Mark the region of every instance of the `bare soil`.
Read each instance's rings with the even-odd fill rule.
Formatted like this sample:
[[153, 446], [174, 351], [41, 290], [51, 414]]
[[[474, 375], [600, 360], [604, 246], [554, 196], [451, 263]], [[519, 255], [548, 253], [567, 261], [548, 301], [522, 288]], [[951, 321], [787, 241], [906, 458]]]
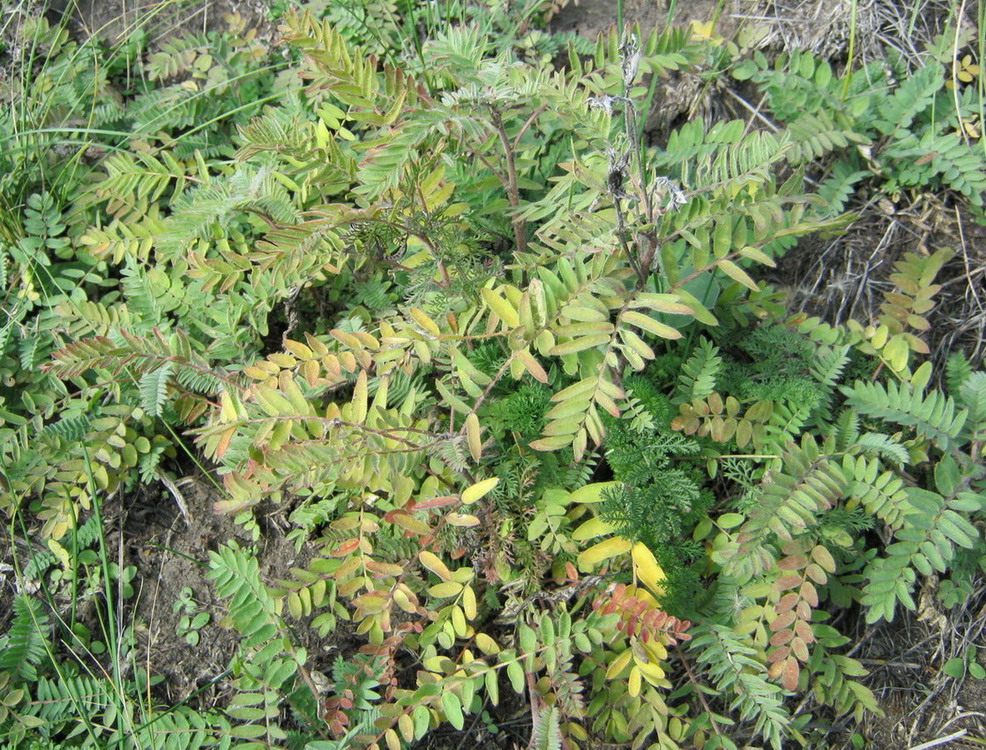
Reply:
[[149, 31], [152, 42], [184, 33], [203, 33], [225, 27], [224, 15], [236, 13], [243, 17], [251, 28], [269, 26], [266, 0], [140, 0], [61, 0], [65, 13], [69, 14], [78, 32], [90, 36], [99, 36], [111, 43], [122, 41], [135, 29], [145, 28]]

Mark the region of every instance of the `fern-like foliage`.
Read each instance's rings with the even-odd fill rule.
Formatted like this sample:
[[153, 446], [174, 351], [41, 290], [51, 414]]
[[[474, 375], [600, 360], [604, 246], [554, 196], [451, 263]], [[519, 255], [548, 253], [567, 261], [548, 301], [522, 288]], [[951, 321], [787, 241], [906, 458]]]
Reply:
[[842, 391], [846, 398], [846, 404], [861, 414], [893, 422], [897, 424], [914, 428], [919, 436], [933, 441], [945, 450], [957, 443], [968, 414], [966, 409], [956, 410], [954, 399], [934, 389], [926, 394], [915, 389], [907, 383], [898, 384], [892, 381], [885, 385], [878, 382], [868, 383], [858, 380], [852, 388], [844, 387]]
[[696, 398], [704, 399], [716, 389], [716, 380], [723, 363], [722, 358], [719, 354], [719, 349], [709, 339], [701, 338], [692, 354], [682, 366], [682, 370], [678, 380], [675, 402], [682, 403]]
[[34, 682], [38, 677], [37, 668], [47, 655], [49, 619], [40, 601], [22, 593], [13, 599], [13, 608], [14, 618], [7, 632], [0, 640], [0, 670], [10, 671], [20, 679]]
[[965, 378], [958, 390], [959, 398], [968, 411], [968, 421], [966, 427], [970, 439], [982, 442], [986, 437], [986, 372], [976, 371]]
[[141, 376], [139, 383], [139, 388], [142, 408], [149, 414], [153, 416], [161, 416], [167, 398], [169, 381], [172, 373], [173, 363], [169, 361], [158, 368]]
[[893, 470], [885, 470], [878, 458], [855, 457], [847, 456], [843, 462], [843, 468], [848, 480], [852, 483], [850, 507], [861, 504], [869, 514], [881, 520], [892, 529], [897, 529], [904, 523], [905, 515], [912, 510], [903, 479]]
[[917, 608], [911, 593], [917, 574], [930, 575], [947, 571], [954, 556], [956, 546], [971, 549], [979, 538], [979, 530], [968, 521], [967, 512], [982, 510], [984, 498], [970, 491], [958, 491], [955, 495], [946, 497], [941, 494], [917, 487], [907, 487], [906, 491], [910, 510], [904, 515], [904, 524], [896, 533], [896, 543], [888, 547], [886, 556], [873, 561], [866, 569], [867, 583], [863, 590], [862, 602], [867, 608], [867, 622], [893, 621], [898, 603], [911, 610]]
[[784, 704], [783, 688], [768, 681], [767, 669], [757, 657], [757, 650], [726, 626], [714, 622], [692, 628], [693, 638], [689, 645], [689, 652], [695, 652], [698, 664], [705, 670], [717, 689], [729, 702], [729, 709], [743, 721], [751, 722], [756, 733], [775, 750], [780, 750], [788, 733], [790, 715]]
[[563, 737], [560, 726], [561, 714], [557, 706], [552, 705], [544, 708], [537, 714], [532, 733], [530, 748], [538, 750], [560, 750], [563, 746]]
[[774, 564], [774, 554], [768, 542], [773, 537], [783, 540], [790, 540], [816, 524], [818, 513], [834, 506], [847, 492], [849, 484], [841, 468], [829, 455], [834, 447], [828, 440], [821, 447], [809, 433], [805, 433], [799, 445], [791, 443], [783, 454], [781, 468], [770, 472], [765, 478], [757, 503], [752, 509], [737, 538], [738, 548], [731, 556], [726, 567], [727, 571], [741, 581], [746, 580]]
[[246, 552], [232, 543], [223, 547], [217, 552], [210, 553], [210, 570], [207, 577], [214, 581], [217, 593], [224, 598], [229, 599], [229, 623], [244, 637], [244, 647], [256, 646], [270, 640], [277, 634], [279, 621], [276, 603], [261, 581], [259, 565], [256, 556]]

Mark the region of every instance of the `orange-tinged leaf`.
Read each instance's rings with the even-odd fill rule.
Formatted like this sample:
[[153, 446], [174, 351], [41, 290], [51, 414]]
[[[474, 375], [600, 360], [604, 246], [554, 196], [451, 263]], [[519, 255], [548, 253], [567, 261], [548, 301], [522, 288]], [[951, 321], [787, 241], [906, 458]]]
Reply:
[[784, 666], [782, 680], [782, 684], [788, 691], [797, 691], [800, 674], [800, 667], [796, 659], [790, 657], [783, 662]]
[[539, 382], [544, 383], [548, 383], [548, 374], [537, 360], [527, 349], [518, 352], [517, 357], [527, 371]]
[[439, 496], [420, 501], [415, 501], [413, 509], [418, 510], [430, 509], [448, 506], [459, 502], [458, 496]]
[[337, 545], [333, 551], [329, 553], [329, 557], [344, 557], [355, 551], [359, 546], [360, 542], [358, 538], [352, 538], [347, 540], [344, 540]]

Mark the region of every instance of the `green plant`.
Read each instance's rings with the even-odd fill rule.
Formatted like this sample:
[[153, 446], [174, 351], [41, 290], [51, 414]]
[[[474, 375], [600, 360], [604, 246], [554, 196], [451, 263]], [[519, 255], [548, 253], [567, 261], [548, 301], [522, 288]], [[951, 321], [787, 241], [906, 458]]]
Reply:
[[986, 678], [986, 670], [977, 661], [978, 648], [971, 644], [963, 657], [958, 657], [948, 660], [942, 667], [942, 672], [947, 675], [956, 679], [961, 679], [967, 675], [976, 679], [981, 679]]
[[200, 638], [200, 630], [212, 621], [210, 613], [198, 611], [198, 604], [193, 600], [194, 593], [190, 587], [183, 587], [177, 599], [172, 605], [173, 611], [180, 612], [181, 616], [176, 627], [176, 634], [192, 646], [198, 645]]
[[[915, 141], [943, 146], [941, 72], [931, 63], [884, 98], [808, 56], [737, 64], [714, 40], [674, 29], [604, 34], [590, 51], [570, 43], [564, 71], [538, 53], [515, 55], [541, 2], [512, 16], [504, 3], [367, 3], [283, 15], [292, 68], [237, 89], [259, 50], [249, 33], [175, 40], [149, 58], [144, 70], [156, 85], [113, 116], [138, 125], [139, 135], [91, 166], [102, 178], [80, 197], [35, 189], [9, 255], [20, 300], [5, 307], [20, 343], [11, 387], [28, 399], [6, 411], [8, 511], [34, 524], [54, 558], [35, 558], [39, 578], [60, 564], [75, 586], [90, 576], [100, 629], [68, 623], [82, 660], [48, 652], [47, 620], [27, 598], [6, 636], [12, 656], [0, 666], [0, 684], [11, 693], [0, 724], [15, 744], [38, 726], [47, 740], [93, 747], [166, 742], [170, 746], [402, 747], [496, 709], [508, 688], [529, 704], [532, 747], [737, 747], [814, 741], [813, 714], [847, 721], [880, 708], [833, 617], [856, 606], [872, 624], [914, 608], [918, 578], [939, 575], [941, 602], [955, 601], [982, 561], [986, 374], [955, 356], [938, 388], [925, 338], [948, 251], [899, 258], [876, 319], [837, 326], [786, 312], [773, 291], [753, 278], [809, 234], [841, 231], [852, 186], [880, 171], [886, 191], [942, 183], [976, 204], [981, 189], [967, 149], [925, 171], [911, 159]], [[208, 578], [221, 603], [215, 624], [238, 634], [222, 707], [158, 706], [148, 676], [126, 678], [135, 635], [116, 610], [134, 590], [133, 570], [108, 556], [101, 509], [106, 496], [157, 478], [178, 449], [209, 462], [223, 488], [214, 505], [259, 539], [267, 512], [282, 510], [305, 564], [265, 576], [257, 551], [229, 541], [209, 553]], [[760, 87], [783, 128], [753, 133], [743, 121], [683, 124], [657, 149], [642, 140], [642, 98], [660, 76], [691, 67], [712, 75], [725, 64]], [[331, 662], [301, 646], [307, 627], [323, 638], [346, 629], [360, 645]], [[208, 621], [187, 587], [174, 604], [180, 636], [194, 646]], [[803, 169], [822, 155], [835, 159], [832, 176], [814, 193]], [[514, 29], [498, 41], [462, 21], [491, 8], [489, 23]], [[393, 66], [394, 41], [411, 34], [418, 62]], [[243, 118], [221, 108], [241, 94]]]
[[741, 80], [752, 80], [761, 85], [771, 112], [789, 128], [795, 142], [796, 160], [804, 164], [823, 156], [831, 156], [825, 180], [817, 191], [835, 214], [844, 210], [860, 182], [867, 179], [893, 197], [904, 191], [944, 186], [962, 196], [981, 210], [986, 183], [983, 178], [984, 151], [967, 140], [964, 123], [973, 122], [981, 106], [973, 86], [958, 92], [947, 88], [946, 66], [952, 49], [943, 37], [936, 46], [925, 53], [917, 70], [909, 71], [905, 60], [889, 56], [889, 66], [875, 61], [860, 71], [847, 71], [840, 77], [827, 62], [801, 52], [784, 55], [771, 64], [760, 52], [734, 66], [733, 75]]

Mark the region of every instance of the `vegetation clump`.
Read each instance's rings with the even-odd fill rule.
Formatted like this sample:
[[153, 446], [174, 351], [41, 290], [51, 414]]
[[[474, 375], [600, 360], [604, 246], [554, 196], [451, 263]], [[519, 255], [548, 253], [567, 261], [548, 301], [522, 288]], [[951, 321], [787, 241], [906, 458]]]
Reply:
[[[967, 129], [982, 112], [970, 64], [950, 79], [951, 45], [939, 41], [913, 69], [898, 60], [840, 69], [803, 51], [770, 58], [696, 28], [612, 28], [594, 42], [549, 33], [545, 24], [565, 3], [367, 1], [300, 8], [275, 2], [284, 46], [269, 50], [238, 16], [224, 30], [173, 38], [150, 50], [138, 33], [117, 53], [39, 22], [21, 27], [21, 82], [1, 93], [13, 106], [0, 113], [0, 273], [6, 285], [0, 333], [0, 458], [17, 596], [0, 639], [0, 736], [10, 748], [402, 748], [437, 743], [445, 731], [499, 733], [497, 707], [521, 700], [529, 710], [529, 747], [833, 747], [881, 709], [854, 648], [854, 618], [869, 625], [965, 603], [984, 569], [986, 373], [958, 351], [936, 370], [929, 335], [949, 249], [900, 256], [871, 318], [834, 322], [791, 311], [764, 278], [811, 238], [845, 231], [858, 201], [932, 190], [981, 220], [985, 158]], [[224, 670], [175, 701], [140, 648], [147, 629], [136, 605], [152, 575], [127, 561], [108, 521], [114, 502], [160, 485], [190, 522], [184, 489], [192, 468], [211, 483], [212, 508], [239, 537], [211, 539], [191, 561], [204, 575], [163, 608], [175, 615], [174, 637], [194, 650], [220, 630], [236, 633]], [[649, 146], [644, 123], [662, 78], [728, 74], [762, 96], [772, 129], [739, 119], [689, 120]], [[271, 573], [260, 550], [281, 535], [298, 555]], [[972, 650], [942, 668], [957, 680], [982, 673]], [[328, 657], [314, 645], [332, 636], [341, 652]], [[221, 685], [221, 700], [196, 700]]]

